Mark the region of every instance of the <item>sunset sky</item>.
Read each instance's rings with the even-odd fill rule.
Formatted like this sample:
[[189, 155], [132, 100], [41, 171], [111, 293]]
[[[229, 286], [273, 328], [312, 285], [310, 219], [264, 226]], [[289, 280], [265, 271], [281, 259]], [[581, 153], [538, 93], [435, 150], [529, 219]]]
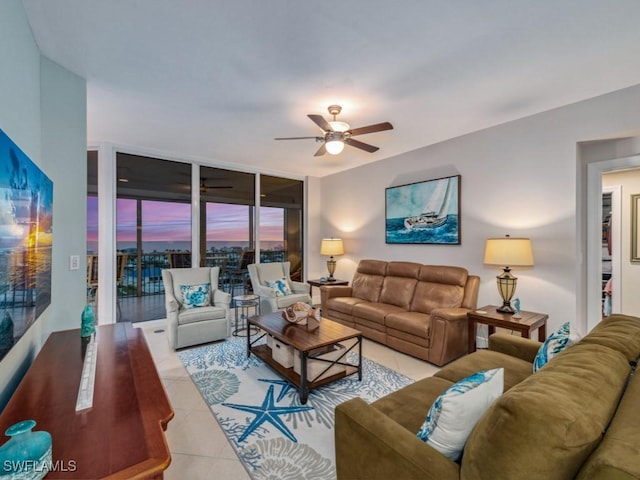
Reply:
[[[152, 201], [142, 201], [143, 241], [191, 241], [190, 204]], [[207, 203], [207, 241], [248, 241], [248, 207], [239, 205]], [[136, 200], [117, 199], [117, 241], [136, 241]], [[266, 241], [283, 241], [283, 226], [284, 210], [279, 208], [261, 207], [260, 214], [261, 223], [260, 238]], [[91, 242], [97, 242], [98, 224], [98, 202], [96, 197], [90, 196], [87, 200], [87, 239]]]

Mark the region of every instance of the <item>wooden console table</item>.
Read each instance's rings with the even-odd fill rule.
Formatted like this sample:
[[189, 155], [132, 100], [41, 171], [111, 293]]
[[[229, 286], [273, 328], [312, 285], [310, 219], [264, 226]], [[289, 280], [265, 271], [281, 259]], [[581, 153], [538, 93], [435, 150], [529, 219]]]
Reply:
[[97, 327], [98, 344], [93, 407], [76, 412], [76, 403], [83, 364], [84, 348], [79, 329], [52, 333], [38, 355], [0, 416], [0, 431], [4, 432], [10, 426], [22, 420], [33, 419], [38, 423], [33, 431], [44, 430], [52, 434], [52, 463], [55, 467], [45, 478], [120, 479], [138, 479], [161, 478], [171, 459], [164, 432], [174, 413], [155, 367], [142, 331], [125, 322]]

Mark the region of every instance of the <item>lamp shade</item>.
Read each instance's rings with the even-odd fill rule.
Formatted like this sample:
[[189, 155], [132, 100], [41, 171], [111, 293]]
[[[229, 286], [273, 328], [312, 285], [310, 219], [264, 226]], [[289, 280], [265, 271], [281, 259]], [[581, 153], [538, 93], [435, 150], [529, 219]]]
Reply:
[[484, 264], [504, 266], [533, 266], [534, 262], [530, 239], [526, 238], [514, 238], [507, 236], [502, 238], [493, 238], [487, 239], [484, 256]]
[[328, 239], [323, 239], [321, 244], [321, 248], [320, 255], [332, 256], [343, 255], [344, 253], [343, 243], [342, 239], [337, 239], [332, 238]]

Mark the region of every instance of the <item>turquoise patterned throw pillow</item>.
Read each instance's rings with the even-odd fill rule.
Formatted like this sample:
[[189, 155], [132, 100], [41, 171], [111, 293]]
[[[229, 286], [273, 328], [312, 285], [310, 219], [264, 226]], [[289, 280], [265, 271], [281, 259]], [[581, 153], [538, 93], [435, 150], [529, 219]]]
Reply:
[[430, 408], [425, 421], [418, 432], [417, 436], [438, 451], [456, 462], [461, 456], [468, 437], [478, 421], [484, 413], [503, 392], [504, 384], [504, 368], [479, 371], [455, 383], [439, 396]]
[[290, 295], [293, 293], [291, 289], [287, 277], [282, 278], [274, 281], [266, 282], [268, 287], [274, 289], [276, 297], [281, 296], [285, 296]]
[[550, 361], [555, 356], [568, 347], [579, 341], [579, 336], [571, 332], [570, 323], [566, 321], [557, 331], [552, 333], [543, 343], [537, 353], [533, 363], [533, 372], [536, 372]]
[[209, 297], [210, 287], [210, 283], [203, 283], [205, 284], [193, 285], [180, 285], [180, 290], [182, 294], [184, 308], [192, 308], [208, 306], [210, 305]]

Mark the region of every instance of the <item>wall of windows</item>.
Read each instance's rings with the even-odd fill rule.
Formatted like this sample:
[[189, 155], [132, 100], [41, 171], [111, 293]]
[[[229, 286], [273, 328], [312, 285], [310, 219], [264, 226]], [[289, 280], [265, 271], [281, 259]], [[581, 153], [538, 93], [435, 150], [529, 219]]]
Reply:
[[[304, 277], [303, 273], [303, 203], [304, 193], [302, 181], [266, 175], [260, 175], [260, 223], [259, 228], [261, 257], [268, 261], [291, 261], [291, 278], [300, 282]], [[278, 255], [279, 250], [283, 255]]]
[[[161, 269], [205, 265], [221, 267], [220, 288], [229, 288], [232, 273], [246, 267], [247, 263], [291, 260], [295, 278], [302, 279], [302, 213], [303, 181], [205, 166], [195, 167], [189, 163], [116, 152], [113, 166], [115, 202], [114, 228], [115, 250], [113, 257], [118, 298], [138, 298], [163, 295]], [[98, 152], [89, 152], [87, 253], [98, 258]], [[157, 318], [160, 312], [149, 317], [145, 314], [121, 319], [128, 321]]]

